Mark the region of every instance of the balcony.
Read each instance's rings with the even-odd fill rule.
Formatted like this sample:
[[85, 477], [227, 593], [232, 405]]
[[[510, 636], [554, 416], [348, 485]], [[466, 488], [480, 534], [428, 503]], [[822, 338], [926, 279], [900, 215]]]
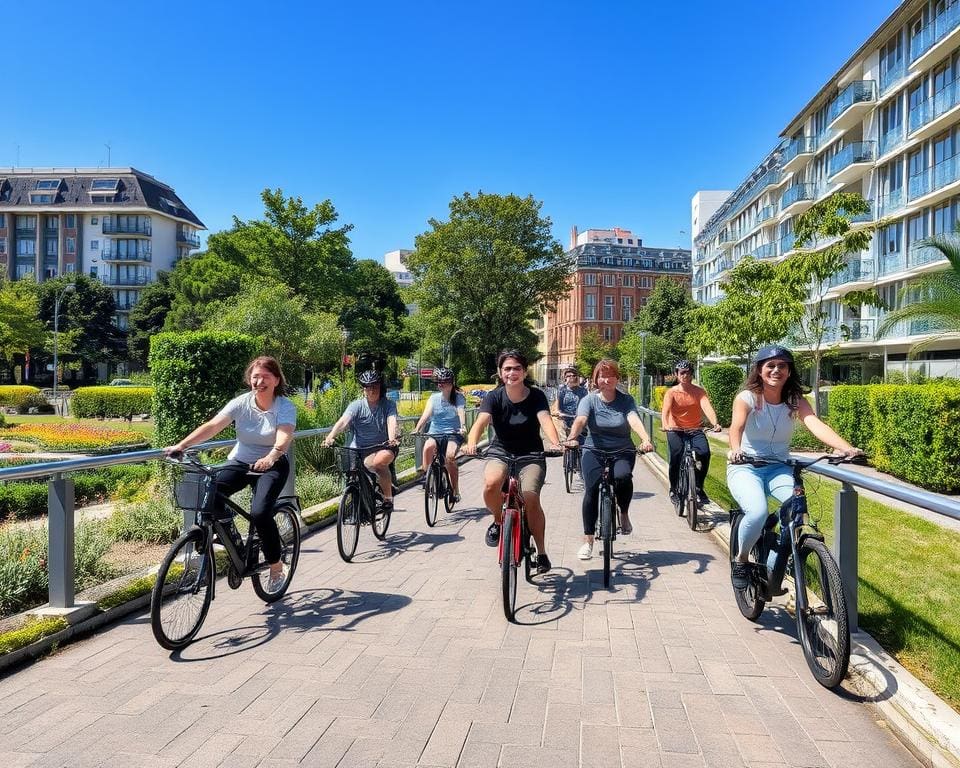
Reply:
[[762, 259], [775, 258], [778, 254], [777, 242], [770, 242], [755, 248], [751, 255], [757, 259]]
[[758, 213], [755, 222], [754, 227], [768, 221], [772, 221], [777, 215], [777, 206], [773, 205], [769, 205], [761, 209]]
[[105, 275], [100, 279], [105, 285], [113, 287], [116, 286], [142, 286], [147, 285], [150, 281], [150, 277], [143, 275], [127, 276]]
[[960, 104], [960, 81], [954, 81], [927, 99], [911, 109], [909, 115], [909, 130], [911, 139], [922, 139], [930, 137], [939, 131], [955, 118]]
[[922, 205], [928, 205], [950, 196], [957, 189], [957, 183], [960, 179], [960, 155], [955, 155], [909, 178], [908, 191], [908, 198], [911, 204]]
[[779, 206], [781, 218], [789, 214], [797, 214], [803, 212], [812, 205], [816, 195], [816, 190], [814, 184], [803, 183], [791, 186], [782, 195]]
[[831, 131], [844, 131], [862, 120], [864, 116], [872, 109], [876, 101], [876, 84], [874, 80], [852, 82], [840, 92], [830, 106], [828, 116], [829, 124], [827, 128]]
[[875, 319], [869, 318], [858, 320], [848, 320], [827, 328], [822, 340], [827, 343], [850, 342], [860, 342], [873, 340]]
[[932, 320], [920, 319], [913, 320], [903, 320], [894, 324], [885, 335], [884, 339], [891, 339], [925, 335], [941, 332], [945, 326], [938, 322]]
[[904, 192], [903, 187], [880, 197], [878, 208], [878, 215], [881, 219], [891, 215], [903, 209], [905, 205]]
[[906, 61], [902, 58], [891, 66], [881, 72], [879, 80], [879, 91], [881, 96], [885, 95], [897, 87], [905, 77], [907, 73]]
[[923, 69], [930, 65], [943, 52], [954, 47], [960, 38], [960, 4], [954, 2], [936, 16], [915, 35], [910, 38], [910, 69], [915, 71]]
[[795, 249], [795, 236], [793, 233], [789, 233], [781, 237], [779, 247], [780, 256], [786, 256]]
[[876, 158], [876, 143], [872, 141], [864, 141], [850, 143], [842, 149], [828, 161], [828, 176], [831, 183], [838, 183], [845, 184], [861, 177], [867, 168], [871, 166]]
[[178, 244], [183, 244], [188, 246], [191, 248], [196, 249], [200, 247], [200, 237], [197, 235], [188, 233], [178, 230], [176, 238]]
[[904, 271], [906, 268], [906, 258], [902, 252], [894, 252], [880, 255], [878, 262], [878, 276], [885, 276]]
[[851, 290], [858, 286], [855, 284], [867, 284], [872, 283], [874, 271], [872, 262], [864, 261], [851, 261], [839, 272], [831, 276], [828, 280], [828, 288], [836, 288], [842, 286]]
[[801, 136], [791, 140], [781, 157], [781, 168], [783, 173], [793, 172], [803, 166], [806, 161], [815, 153], [817, 144], [816, 138], [812, 136]]
[[102, 233], [105, 235], [131, 235], [149, 237], [152, 235], [152, 226], [151, 221], [117, 222], [105, 217], [102, 221]]
[[104, 261], [141, 262], [148, 262], [152, 261], [152, 253], [149, 249], [133, 253], [123, 253], [110, 249], [101, 250], [100, 258]]
[[921, 267], [939, 262], [948, 261], [941, 250], [919, 242], [912, 245], [908, 251], [907, 268], [914, 268]]

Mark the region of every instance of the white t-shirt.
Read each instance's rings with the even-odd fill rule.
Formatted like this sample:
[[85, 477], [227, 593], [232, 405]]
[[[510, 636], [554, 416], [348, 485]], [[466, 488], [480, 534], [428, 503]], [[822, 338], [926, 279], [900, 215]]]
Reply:
[[228, 459], [252, 464], [269, 453], [275, 444], [277, 429], [280, 425], [295, 425], [297, 416], [295, 404], [284, 396], [275, 397], [273, 404], [268, 410], [262, 412], [256, 404], [254, 393], [249, 392], [240, 395], [227, 403], [219, 413], [230, 417], [236, 426], [237, 442], [229, 454]]
[[766, 402], [761, 395], [759, 409], [755, 395], [748, 390], [743, 390], [736, 396], [750, 407], [741, 442], [741, 449], [747, 455], [757, 457], [788, 458], [792, 435], [796, 425], [796, 419], [792, 418], [789, 407], [785, 402], [774, 406]]

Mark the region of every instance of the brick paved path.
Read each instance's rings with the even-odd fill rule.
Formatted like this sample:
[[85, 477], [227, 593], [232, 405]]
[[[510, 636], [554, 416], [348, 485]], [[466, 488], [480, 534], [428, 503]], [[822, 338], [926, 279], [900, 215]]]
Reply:
[[221, 585], [199, 640], [181, 654], [167, 655], [153, 641], [146, 614], [138, 616], [0, 680], [0, 766], [373, 766], [552, 767], [822, 766], [888, 768], [919, 765], [854, 694], [826, 692], [812, 680], [795, 639], [791, 616], [774, 605], [757, 625], [742, 619], [732, 601], [726, 560], [707, 534], [691, 532], [666, 503], [663, 488], [642, 464], [638, 464], [633, 536], [619, 540], [614, 590], [602, 590], [598, 557], [584, 564], [575, 557], [580, 543], [579, 497], [563, 491], [559, 460], [552, 460], [544, 495], [549, 512], [548, 542], [555, 569], [536, 586], [519, 584], [519, 625], [507, 625], [502, 615], [495, 553], [481, 542], [488, 518], [478, 507], [480, 462], [464, 466], [462, 509], [426, 528], [419, 487], [401, 494], [387, 541], [381, 545], [363, 528], [357, 560], [349, 565], [340, 562], [332, 527], [306, 540], [293, 592], [272, 608], [260, 605], [247, 583], [236, 593]]

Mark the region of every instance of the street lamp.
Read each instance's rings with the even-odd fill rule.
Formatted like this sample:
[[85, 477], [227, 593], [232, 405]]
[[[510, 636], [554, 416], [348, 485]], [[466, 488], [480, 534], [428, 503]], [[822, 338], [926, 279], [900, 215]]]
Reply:
[[452, 354], [452, 343], [454, 338], [466, 328], [466, 326], [462, 325], [455, 330], [444, 344], [442, 350], [442, 364], [446, 367], [450, 368], [450, 358]]
[[641, 406], [647, 405], [644, 397], [645, 361], [645, 339], [649, 332], [640, 330], [639, 335], [641, 339], [641, 360], [639, 368], [640, 379], [639, 388], [640, 402]]
[[75, 291], [76, 287], [75, 283], [67, 283], [55, 294], [54, 311], [54, 337], [53, 360], [53, 397], [55, 405], [57, 400], [58, 370], [58, 330], [60, 303], [66, 293]]

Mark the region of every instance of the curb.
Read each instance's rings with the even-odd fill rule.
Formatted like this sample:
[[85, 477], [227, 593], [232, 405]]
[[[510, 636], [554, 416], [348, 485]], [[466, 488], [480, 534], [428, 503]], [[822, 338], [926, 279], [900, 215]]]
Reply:
[[[960, 768], [960, 715], [887, 653], [872, 636], [861, 630], [851, 634], [851, 655], [847, 678], [866, 703], [873, 705], [897, 737], [919, 761], [933, 768]], [[648, 466], [663, 483], [668, 484], [667, 464], [658, 454], [650, 453], [643, 456]], [[729, 523], [722, 519], [708, 531], [725, 552], [729, 553]]]

